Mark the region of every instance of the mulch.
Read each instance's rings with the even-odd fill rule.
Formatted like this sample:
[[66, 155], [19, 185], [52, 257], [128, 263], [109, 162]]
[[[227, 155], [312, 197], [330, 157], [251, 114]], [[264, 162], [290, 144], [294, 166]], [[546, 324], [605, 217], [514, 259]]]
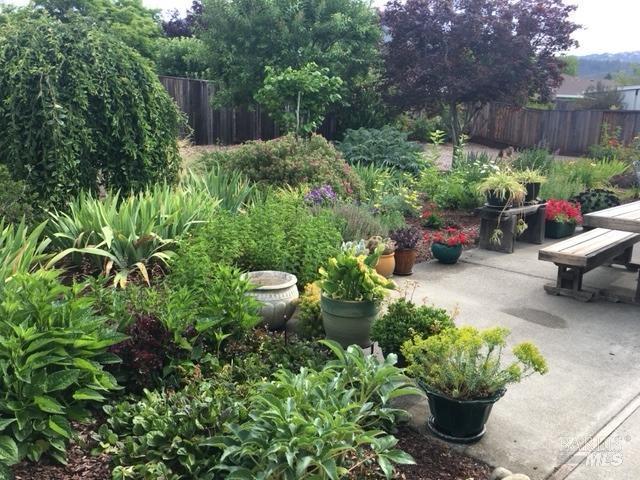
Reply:
[[[444, 221], [444, 226], [456, 227], [477, 241], [479, 233], [480, 218], [473, 215], [473, 212], [469, 212], [452, 210], [445, 210], [438, 212]], [[416, 263], [428, 261], [432, 259], [431, 249], [431, 243], [423, 240], [418, 244], [417, 249], [418, 253]], [[427, 233], [431, 234], [437, 230], [422, 226], [421, 219], [408, 219], [407, 221], [409, 224], [422, 230], [423, 235]], [[477, 244], [473, 243], [464, 249], [474, 248]]]
[[[431, 437], [426, 436], [408, 428], [402, 428], [395, 434], [399, 441], [398, 447], [412, 455], [416, 461], [416, 465], [399, 466], [396, 479], [405, 480], [488, 480], [492, 469], [487, 465], [466, 455]], [[90, 426], [74, 424], [79, 434], [79, 441], [68, 446], [68, 465], [49, 463], [44, 459], [40, 463], [22, 462], [13, 468], [14, 480], [111, 480], [110, 458], [107, 454], [93, 456], [90, 452], [96, 445], [90, 436], [97, 425]]]
[[412, 455], [416, 461], [416, 465], [399, 466], [399, 478], [409, 480], [488, 480], [493, 469], [486, 464], [452, 448], [443, 442], [417, 432], [409, 428], [403, 428], [396, 435], [399, 439], [398, 447]]

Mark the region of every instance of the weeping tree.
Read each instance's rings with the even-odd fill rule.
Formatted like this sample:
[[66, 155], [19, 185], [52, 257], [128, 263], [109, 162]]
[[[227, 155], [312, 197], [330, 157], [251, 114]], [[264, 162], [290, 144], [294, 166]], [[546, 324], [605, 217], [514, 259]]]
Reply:
[[81, 17], [67, 18], [64, 22], [43, 11], [24, 9], [8, 14], [0, 25], [0, 115], [0, 163], [6, 164], [14, 177], [25, 181], [34, 188], [43, 203], [60, 205], [82, 189], [96, 191], [101, 187], [127, 190], [138, 189], [156, 181], [171, 181], [176, 178], [179, 168], [177, 138], [182, 118], [174, 103], [158, 80], [152, 66], [134, 50]]
[[457, 140], [464, 126], [483, 105], [491, 101], [506, 101], [523, 105], [532, 95], [545, 102], [561, 81], [561, 69], [565, 63], [557, 56], [577, 44], [570, 35], [579, 27], [568, 19], [575, 7], [556, 0], [392, 0], [384, 10], [382, 23], [387, 35], [384, 51], [388, 82], [392, 102], [402, 110], [424, 110], [436, 113], [446, 111], [450, 119], [452, 139]]

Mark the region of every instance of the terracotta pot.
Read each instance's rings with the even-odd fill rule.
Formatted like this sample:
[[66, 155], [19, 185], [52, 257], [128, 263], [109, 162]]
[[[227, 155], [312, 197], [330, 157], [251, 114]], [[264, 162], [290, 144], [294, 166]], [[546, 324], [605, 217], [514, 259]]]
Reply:
[[413, 267], [414, 267], [417, 255], [417, 249], [400, 249], [395, 251], [395, 267], [394, 274], [399, 275], [411, 275]]
[[276, 271], [254, 271], [244, 275], [256, 287], [249, 294], [258, 300], [262, 305], [260, 313], [263, 320], [263, 324], [268, 328], [274, 330], [283, 329], [295, 310], [296, 304], [299, 294], [297, 287], [297, 277], [289, 273]]
[[385, 255], [381, 255], [375, 268], [378, 273], [386, 278], [390, 278], [393, 273], [396, 265], [395, 258], [395, 253], [394, 252]]

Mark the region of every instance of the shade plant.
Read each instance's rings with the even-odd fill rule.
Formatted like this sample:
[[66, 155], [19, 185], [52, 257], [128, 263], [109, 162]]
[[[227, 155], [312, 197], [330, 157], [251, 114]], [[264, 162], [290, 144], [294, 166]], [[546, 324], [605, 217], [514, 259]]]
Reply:
[[108, 393], [118, 388], [115, 378], [104, 369], [104, 365], [120, 362], [119, 358], [107, 352], [108, 347], [121, 341], [125, 337], [94, 313], [91, 297], [82, 294], [85, 285], [77, 284], [66, 286], [59, 281], [60, 272], [39, 270], [31, 274], [20, 273], [0, 286], [0, 425], [0, 463], [12, 464], [26, 458], [36, 462], [44, 453], [64, 463], [67, 443], [74, 435], [69, 421], [85, 419], [89, 414], [88, 406], [104, 401]]

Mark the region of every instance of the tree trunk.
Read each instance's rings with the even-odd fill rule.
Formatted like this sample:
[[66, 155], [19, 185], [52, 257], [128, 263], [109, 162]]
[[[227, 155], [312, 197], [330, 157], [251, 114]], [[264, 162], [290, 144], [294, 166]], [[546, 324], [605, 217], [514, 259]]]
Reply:
[[451, 130], [452, 142], [454, 146], [458, 146], [460, 139], [460, 131], [459, 116], [457, 107], [457, 103], [453, 102], [449, 104], [450, 116], [450, 124]]

